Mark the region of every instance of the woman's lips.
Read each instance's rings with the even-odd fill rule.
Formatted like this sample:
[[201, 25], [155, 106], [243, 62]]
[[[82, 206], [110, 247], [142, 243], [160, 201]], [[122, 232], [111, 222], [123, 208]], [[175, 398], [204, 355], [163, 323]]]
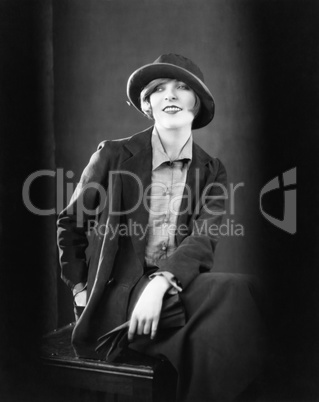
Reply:
[[173, 114], [177, 113], [182, 110], [182, 109], [177, 106], [167, 106], [162, 110], [166, 113]]

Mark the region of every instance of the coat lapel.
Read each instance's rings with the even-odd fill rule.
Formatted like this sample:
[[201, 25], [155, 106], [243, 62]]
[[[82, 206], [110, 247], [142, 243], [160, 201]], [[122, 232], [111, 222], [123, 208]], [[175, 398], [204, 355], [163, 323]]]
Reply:
[[152, 167], [152, 157], [151, 136], [153, 127], [151, 127], [140, 134], [134, 135], [125, 146], [127, 151], [127, 159], [121, 164], [121, 176], [123, 184], [123, 207], [127, 219], [127, 223], [134, 249], [143, 266], [144, 260], [146, 237], [146, 232], [148, 224], [149, 214], [149, 199], [144, 196], [145, 191], [151, 183]]

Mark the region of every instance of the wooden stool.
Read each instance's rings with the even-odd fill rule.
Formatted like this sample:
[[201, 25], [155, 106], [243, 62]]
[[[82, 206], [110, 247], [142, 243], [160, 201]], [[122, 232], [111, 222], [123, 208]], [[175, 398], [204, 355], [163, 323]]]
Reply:
[[131, 401], [138, 402], [161, 402], [174, 401], [177, 375], [173, 367], [168, 361], [152, 358], [138, 353], [132, 350], [128, 350], [111, 363], [101, 361], [79, 358], [75, 354], [71, 344], [71, 336], [74, 326], [74, 322], [45, 336], [42, 348], [42, 359], [47, 377], [54, 378], [54, 382], [64, 386], [64, 390], [68, 390], [69, 395], [74, 396], [74, 400], [81, 402], [85, 401], [96, 402], [108, 401], [125, 402]]

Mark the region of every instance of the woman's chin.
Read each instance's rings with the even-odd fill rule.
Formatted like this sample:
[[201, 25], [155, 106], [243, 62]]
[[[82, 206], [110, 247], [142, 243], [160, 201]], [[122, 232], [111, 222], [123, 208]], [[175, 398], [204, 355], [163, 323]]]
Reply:
[[161, 119], [161, 121], [155, 120], [155, 123], [160, 126], [168, 130], [179, 130], [185, 128], [191, 128], [193, 119], [188, 119], [182, 118], [182, 119], [175, 115], [164, 119]]

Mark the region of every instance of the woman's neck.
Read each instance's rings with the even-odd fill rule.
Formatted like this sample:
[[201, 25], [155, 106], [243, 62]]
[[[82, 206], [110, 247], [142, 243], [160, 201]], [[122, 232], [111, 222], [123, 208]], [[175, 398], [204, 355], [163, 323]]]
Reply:
[[184, 127], [177, 129], [166, 129], [162, 127], [155, 126], [161, 141], [168, 156], [172, 160], [177, 159], [183, 146], [185, 145], [191, 134], [191, 127]]

